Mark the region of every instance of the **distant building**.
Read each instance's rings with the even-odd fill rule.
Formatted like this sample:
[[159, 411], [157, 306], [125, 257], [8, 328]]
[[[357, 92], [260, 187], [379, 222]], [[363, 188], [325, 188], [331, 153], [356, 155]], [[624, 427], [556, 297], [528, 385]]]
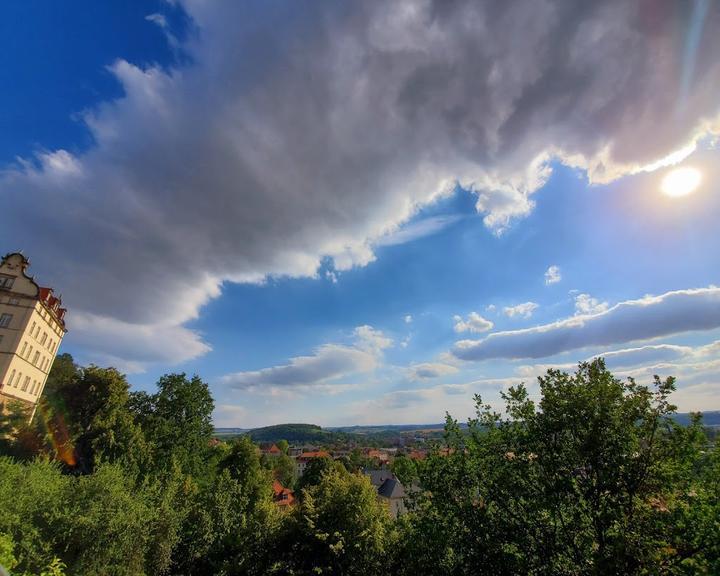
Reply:
[[298, 477], [302, 476], [308, 463], [312, 460], [318, 458], [331, 458], [331, 455], [326, 451], [319, 450], [321, 451], [304, 452], [296, 458], [297, 469]]
[[405, 501], [406, 493], [403, 485], [397, 478], [387, 478], [378, 489], [377, 493], [379, 498], [388, 508], [392, 518], [396, 518], [400, 515], [406, 513]]
[[366, 455], [367, 457], [378, 462], [382, 465], [389, 464], [389, 456], [387, 452], [376, 449], [366, 449]]
[[30, 261], [21, 253], [12, 253], [3, 257], [0, 263], [0, 404], [18, 401], [28, 408], [28, 416], [32, 418], [63, 337], [66, 332], [64, 317], [66, 310], [51, 288], [39, 286], [27, 272]]
[[261, 453], [269, 457], [278, 457], [282, 455], [282, 451], [278, 448], [276, 444], [273, 443], [270, 447], [261, 448]]
[[386, 469], [378, 469], [376, 470], [365, 470], [364, 474], [369, 477], [371, 483], [377, 492], [378, 499], [386, 505], [392, 517], [396, 518], [406, 512], [405, 500], [406, 496], [406, 492], [404, 487], [391, 471]]
[[294, 494], [292, 490], [288, 488], [283, 487], [281, 483], [277, 480], [273, 480], [273, 501], [279, 506], [289, 506], [293, 504], [295, 500]]

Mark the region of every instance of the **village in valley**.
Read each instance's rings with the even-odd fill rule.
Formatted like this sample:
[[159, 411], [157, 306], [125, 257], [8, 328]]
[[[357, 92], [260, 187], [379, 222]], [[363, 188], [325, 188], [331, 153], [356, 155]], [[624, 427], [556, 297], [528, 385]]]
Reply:
[[[441, 447], [442, 428], [437, 426], [411, 430], [407, 426], [403, 431], [386, 430], [365, 435], [347, 435], [328, 433], [333, 442], [321, 443], [299, 442], [291, 444], [284, 440], [256, 443], [262, 465], [273, 472], [273, 500], [280, 507], [292, 506], [297, 500], [297, 492], [307, 483], [302, 479], [308, 475], [318, 475], [328, 468], [341, 466], [347, 471], [361, 474], [367, 478], [377, 494], [377, 499], [386, 506], [391, 517], [395, 518], [407, 512], [407, 505], [413, 492], [419, 489], [416, 478], [417, 467], [432, 453], [443, 456], [448, 450]], [[226, 434], [215, 438], [212, 443], [221, 443]], [[284, 426], [263, 428], [268, 431], [276, 428], [282, 430]], [[309, 424], [308, 429], [318, 429]]]

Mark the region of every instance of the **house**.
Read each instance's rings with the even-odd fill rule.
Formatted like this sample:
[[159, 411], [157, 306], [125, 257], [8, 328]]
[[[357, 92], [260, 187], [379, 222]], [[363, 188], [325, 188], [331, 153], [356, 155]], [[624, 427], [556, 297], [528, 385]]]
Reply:
[[331, 458], [331, 455], [326, 451], [320, 450], [318, 451], [308, 452], [304, 452], [296, 458], [297, 470], [298, 476], [302, 476], [308, 463], [312, 460], [316, 458]]
[[405, 500], [406, 494], [403, 484], [395, 477], [386, 479], [378, 489], [378, 497], [388, 508], [392, 518], [396, 518], [400, 515], [406, 513]]
[[368, 449], [366, 452], [366, 456], [371, 459], [379, 462], [382, 464], [387, 464], [389, 461], [389, 455], [385, 452], [380, 450], [374, 449]]
[[377, 469], [373, 470], [365, 470], [364, 474], [369, 477], [371, 483], [377, 490], [387, 479], [394, 478], [392, 471], [388, 469]]
[[273, 501], [279, 506], [289, 506], [293, 504], [295, 500], [294, 494], [292, 490], [288, 488], [283, 487], [281, 483], [277, 480], [273, 480]]
[[55, 295], [52, 288], [40, 286], [27, 272], [30, 262], [22, 253], [12, 253], [3, 257], [0, 263], [0, 409], [5, 403], [18, 402], [26, 410], [28, 417], [32, 419], [60, 344], [66, 332], [65, 323], [66, 309], [62, 307], [61, 297]]
[[276, 444], [272, 444], [269, 448], [262, 448], [261, 450], [262, 454], [263, 454], [270, 457], [279, 457], [282, 453], [282, 451], [278, 448]]
[[406, 512], [406, 507], [404, 501], [406, 494], [405, 488], [389, 469], [378, 469], [376, 470], [367, 470], [363, 472], [369, 478], [371, 483], [376, 490], [378, 495], [378, 499], [387, 506], [391, 516], [395, 518]]

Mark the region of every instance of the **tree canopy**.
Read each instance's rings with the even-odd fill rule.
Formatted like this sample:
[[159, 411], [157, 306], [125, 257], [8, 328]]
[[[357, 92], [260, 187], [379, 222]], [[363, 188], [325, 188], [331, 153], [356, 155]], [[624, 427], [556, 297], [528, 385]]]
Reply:
[[286, 487], [294, 475], [294, 462], [286, 453], [266, 459], [248, 435], [226, 443], [213, 439], [212, 420], [213, 399], [202, 379], [174, 373], [161, 377], [155, 392], [132, 392], [125, 376], [113, 368], [79, 367], [66, 355], [59, 357], [32, 425], [5, 406], [0, 445], [0, 562], [15, 575], [197, 575], [332, 574], [373, 576], [388, 573], [403, 575], [680, 575], [720, 573], [720, 458], [714, 439], [704, 432], [700, 414], [681, 424], [673, 420], [675, 379], [656, 379], [648, 386], [613, 377], [602, 360], [580, 364], [574, 375], [551, 369], [533, 386], [518, 385], [505, 391], [503, 414], [476, 396], [474, 417], [463, 427], [448, 414], [443, 442], [421, 463], [398, 456], [392, 470], [407, 487], [409, 512], [393, 520], [368, 479], [359, 470], [362, 452], [346, 459], [351, 470], [329, 458], [313, 458], [298, 483], [295, 504], [282, 507], [273, 502], [272, 481], [278, 477]]

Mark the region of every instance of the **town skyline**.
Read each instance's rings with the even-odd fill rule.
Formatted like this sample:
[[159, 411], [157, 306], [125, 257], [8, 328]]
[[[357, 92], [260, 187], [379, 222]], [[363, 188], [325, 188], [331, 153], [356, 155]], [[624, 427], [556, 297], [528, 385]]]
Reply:
[[[572, 371], [578, 362], [604, 356], [614, 374], [648, 384], [654, 375], [678, 377], [674, 401], [681, 412], [720, 409], [720, 246], [716, 228], [720, 213], [720, 108], [717, 100], [720, 9], [697, 1], [669, 15], [635, 12], [628, 3], [609, 3], [606, 10], [525, 5], [528, 20], [539, 23], [518, 37], [514, 8], [462, 3], [442, 13], [431, 2], [401, 3], [386, 12], [375, 6], [264, 9], [252, 3], [218, 9], [191, 1], [84, 7], [5, 6], [3, 21], [16, 23], [0, 36], [4, 53], [17, 54], [4, 70], [17, 89], [0, 93], [0, 189], [7, 204], [0, 229], [3, 253], [24, 250], [40, 283], [56, 287], [67, 307], [67, 334], [60, 348], [84, 365], [114, 366], [127, 373], [134, 390], [152, 390], [159, 376], [168, 372], [197, 373], [208, 382], [216, 403], [215, 426], [248, 428], [296, 421], [329, 426], [441, 422], [446, 411], [461, 419], [471, 416], [473, 393], [500, 407], [500, 393], [523, 380], [536, 398], [536, 377], [552, 366]], [[45, 41], [36, 47], [26, 40], [38, 32]]]

